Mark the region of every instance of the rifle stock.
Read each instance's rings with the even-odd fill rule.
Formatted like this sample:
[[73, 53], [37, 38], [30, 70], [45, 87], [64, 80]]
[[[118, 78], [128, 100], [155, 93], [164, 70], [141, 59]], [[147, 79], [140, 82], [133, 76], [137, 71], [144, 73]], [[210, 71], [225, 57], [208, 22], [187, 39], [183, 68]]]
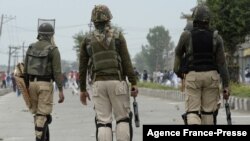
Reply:
[[138, 105], [136, 101], [136, 98], [134, 97], [133, 107], [135, 119], [134, 118], [135, 125], [136, 127], [140, 127], [139, 113], [138, 110]]

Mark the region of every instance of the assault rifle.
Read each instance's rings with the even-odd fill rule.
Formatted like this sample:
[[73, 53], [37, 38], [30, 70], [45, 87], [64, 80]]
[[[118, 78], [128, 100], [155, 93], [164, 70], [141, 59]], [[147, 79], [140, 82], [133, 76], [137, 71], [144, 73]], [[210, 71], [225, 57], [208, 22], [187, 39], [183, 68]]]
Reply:
[[135, 116], [134, 122], [135, 120], [135, 125], [136, 127], [140, 127], [139, 113], [138, 110], [138, 105], [136, 101], [136, 98], [134, 97], [133, 107], [134, 113], [134, 118]]

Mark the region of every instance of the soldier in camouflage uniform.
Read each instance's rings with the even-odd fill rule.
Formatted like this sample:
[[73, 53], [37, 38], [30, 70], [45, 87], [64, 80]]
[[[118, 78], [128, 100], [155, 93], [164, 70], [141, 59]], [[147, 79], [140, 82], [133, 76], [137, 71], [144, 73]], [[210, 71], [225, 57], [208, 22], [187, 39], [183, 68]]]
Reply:
[[26, 53], [25, 64], [24, 68], [25, 78], [25, 83], [28, 88], [31, 99], [32, 107], [30, 110], [32, 114], [34, 114], [35, 133], [36, 137], [36, 141], [49, 141], [49, 131], [48, 124], [50, 124], [52, 120], [51, 114], [52, 110], [53, 102], [53, 81], [55, 81], [58, 87], [59, 91], [59, 103], [62, 103], [64, 100], [64, 96], [62, 87], [61, 70], [61, 62], [60, 55], [59, 51], [54, 42], [53, 36], [54, 34], [54, 29], [50, 23], [44, 23], [39, 26], [38, 31], [37, 42], [31, 44], [28, 49]]
[[[222, 78], [223, 90], [225, 91], [224, 95], [224, 99], [228, 99], [229, 95], [229, 76], [226, 62], [225, 57], [224, 49], [223, 40], [216, 30], [209, 29], [210, 13], [208, 8], [204, 5], [198, 5], [194, 11], [193, 16], [193, 29], [184, 31], [181, 36], [178, 44], [175, 50], [175, 57], [174, 70], [178, 77], [182, 78], [185, 77], [185, 93], [186, 95], [185, 106], [187, 117], [187, 124], [191, 125], [208, 124], [214, 124], [214, 120], [213, 115], [217, 108], [217, 104], [219, 99], [220, 94], [219, 87], [220, 81], [220, 77]], [[183, 55], [185, 57], [183, 60]]]
[[[92, 86], [94, 109], [96, 113], [96, 139], [99, 141], [112, 141], [113, 137], [112, 132], [112, 110], [116, 121], [116, 139], [120, 141], [128, 141], [132, 140], [132, 124], [131, 122], [132, 118], [130, 106], [130, 98], [129, 93], [131, 92], [131, 96], [137, 97], [138, 91], [136, 84], [136, 77], [134, 73], [130, 57], [128, 51], [125, 39], [122, 33], [111, 27], [110, 22], [112, 16], [110, 11], [106, 5], [96, 5], [92, 11], [91, 21], [94, 23], [95, 29], [89, 36], [84, 39], [80, 49], [80, 66], [79, 70], [80, 74], [80, 100], [85, 106], [87, 103], [87, 97], [90, 101], [90, 96], [86, 89], [86, 79], [87, 73], [90, 73], [92, 82], [93, 82]], [[130, 91], [129, 86], [126, 81], [126, 77], [127, 77], [132, 86]], [[88, 65], [89, 69], [86, 69]]]

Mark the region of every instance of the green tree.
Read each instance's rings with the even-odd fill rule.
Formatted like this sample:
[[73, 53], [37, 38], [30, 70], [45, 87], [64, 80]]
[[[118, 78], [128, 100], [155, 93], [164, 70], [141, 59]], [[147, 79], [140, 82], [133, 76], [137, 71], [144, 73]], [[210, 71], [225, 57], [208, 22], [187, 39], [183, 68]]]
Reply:
[[[149, 30], [149, 33], [147, 34], [147, 38], [149, 45], [142, 46], [142, 53], [146, 59], [147, 66], [149, 67], [150, 71], [151, 72], [157, 70], [163, 70], [164, 68], [164, 57], [173, 47], [171, 42], [171, 38], [169, 34], [169, 31], [164, 28], [164, 26], [157, 26]], [[166, 52], [165, 54], [163, 53]]]
[[211, 25], [218, 29], [224, 40], [225, 46], [231, 55], [232, 54], [237, 50], [237, 44], [242, 43], [247, 35], [249, 34], [250, 30], [250, 11], [249, 9], [250, 5], [250, 1], [248, 0], [207, 0], [207, 4], [211, 10], [213, 14], [213, 19], [212, 17]]
[[75, 45], [73, 48], [76, 52], [77, 58], [77, 62], [79, 62], [79, 58], [80, 48], [82, 42], [85, 37], [88, 36], [89, 33], [87, 32], [83, 33], [81, 30], [80, 32], [74, 35], [73, 37]]
[[138, 53], [137, 53], [134, 58], [133, 61], [134, 59], [135, 65], [134, 65], [137, 69], [138, 70], [140, 71], [138, 72], [142, 72], [144, 70], [148, 70], [148, 68], [146, 64], [144, 54], [143, 56], [142, 52]]
[[226, 50], [228, 53], [227, 58], [229, 65], [230, 80], [238, 82], [239, 67], [238, 65], [237, 56], [234, 55], [237, 50], [237, 45], [243, 42], [244, 42], [245, 37], [250, 33], [250, 13], [249, 9], [250, 5], [250, 1], [248, 0], [207, 0], [207, 4], [210, 9], [211, 9], [213, 16], [211, 23], [211, 25], [217, 29], [222, 36], [223, 37]]

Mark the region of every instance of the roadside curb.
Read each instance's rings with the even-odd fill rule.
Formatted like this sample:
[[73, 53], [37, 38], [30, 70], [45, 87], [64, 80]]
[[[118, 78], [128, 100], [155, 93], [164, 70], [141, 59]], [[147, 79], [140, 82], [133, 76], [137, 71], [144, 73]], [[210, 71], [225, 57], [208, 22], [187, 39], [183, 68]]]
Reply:
[[[139, 88], [139, 94], [142, 95], [153, 97], [157, 97], [167, 99], [175, 100], [179, 101], [183, 101], [185, 100], [185, 96], [182, 92], [174, 90], [161, 90], [145, 88]], [[236, 110], [242, 111], [246, 111], [250, 112], [250, 99], [248, 98], [242, 98], [238, 97], [230, 96], [228, 101], [231, 108], [231, 109]], [[224, 103], [222, 103], [222, 108], [224, 105]]]
[[7, 89], [9, 88], [5, 89], [0, 89], [0, 96], [2, 96], [6, 94], [11, 92], [11, 89]]

